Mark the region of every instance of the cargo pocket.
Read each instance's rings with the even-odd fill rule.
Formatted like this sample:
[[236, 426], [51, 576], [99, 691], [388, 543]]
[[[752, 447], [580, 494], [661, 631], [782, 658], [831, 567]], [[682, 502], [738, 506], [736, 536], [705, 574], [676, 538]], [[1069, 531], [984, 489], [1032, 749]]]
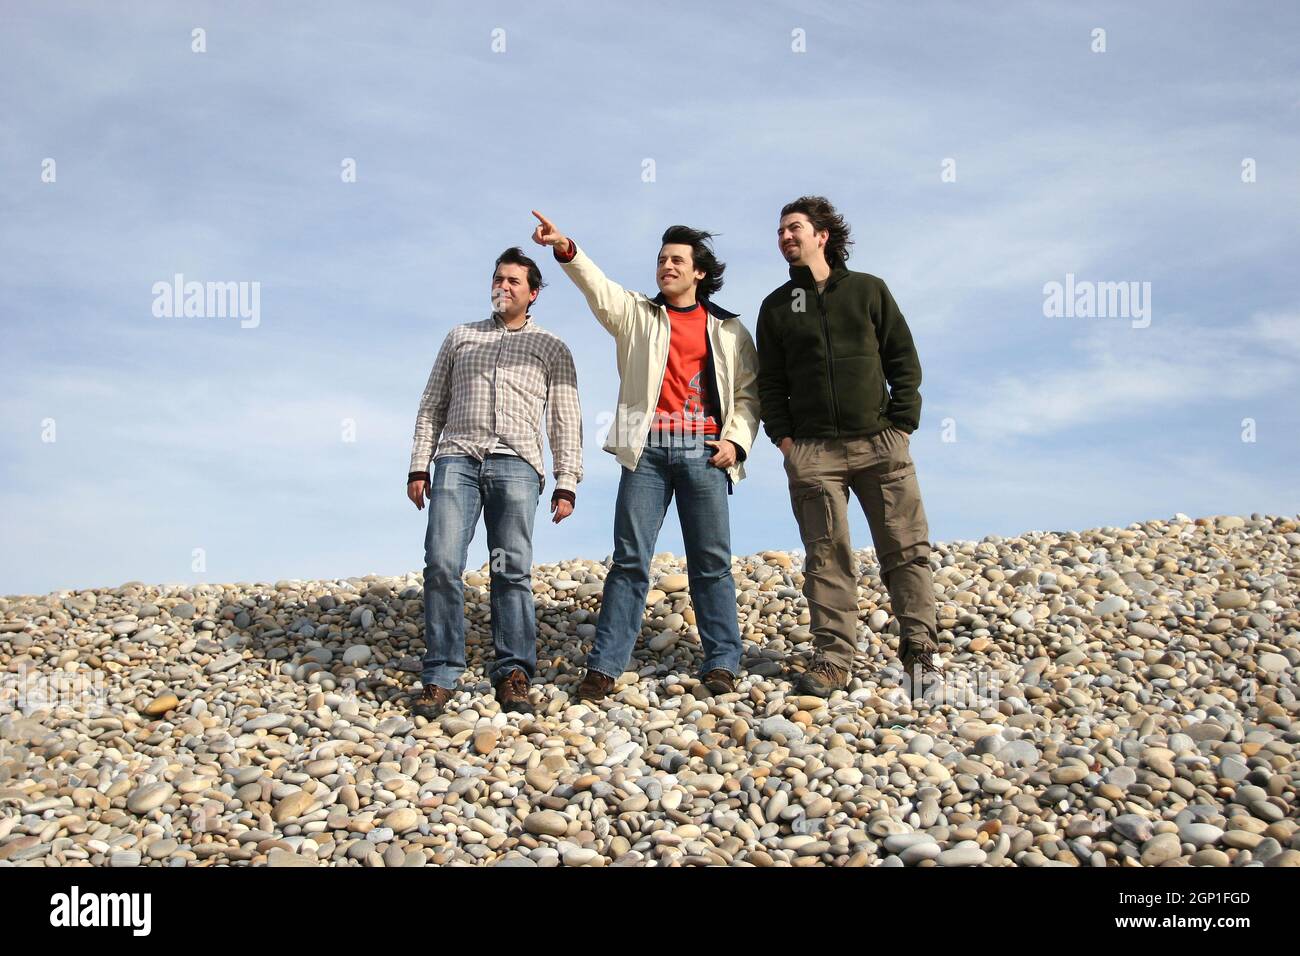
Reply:
[[826, 489], [819, 487], [812, 487], [796, 490], [792, 495], [792, 505], [804, 547], [830, 538], [832, 517], [830, 496]]
[[883, 523], [893, 541], [889, 543], [894, 547], [879, 550], [894, 550], [910, 546], [928, 537], [928, 528], [919, 490], [914, 463], [910, 462], [903, 466], [881, 476], [879, 480], [883, 509]]

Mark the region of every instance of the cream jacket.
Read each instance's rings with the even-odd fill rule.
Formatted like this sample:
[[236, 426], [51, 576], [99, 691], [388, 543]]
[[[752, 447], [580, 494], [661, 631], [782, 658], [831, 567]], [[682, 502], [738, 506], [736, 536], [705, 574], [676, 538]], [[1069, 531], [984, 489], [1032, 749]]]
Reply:
[[[594, 316], [615, 339], [617, 366], [620, 377], [618, 404], [603, 450], [613, 454], [624, 467], [636, 469], [661, 390], [668, 359], [671, 324], [662, 295], [652, 299], [610, 281], [575, 243], [575, 256], [561, 267], [584, 295]], [[757, 387], [758, 360], [752, 337], [737, 315], [703, 299], [708, 314], [707, 329], [715, 380], [715, 390], [722, 418], [720, 438], [734, 442], [746, 457], [759, 427], [760, 406]], [[746, 475], [742, 461], [726, 470], [734, 486]]]

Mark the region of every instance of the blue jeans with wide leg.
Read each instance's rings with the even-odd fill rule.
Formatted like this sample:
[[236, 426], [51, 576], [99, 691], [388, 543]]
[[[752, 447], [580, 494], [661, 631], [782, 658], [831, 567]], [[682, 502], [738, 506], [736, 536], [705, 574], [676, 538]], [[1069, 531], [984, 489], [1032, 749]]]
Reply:
[[719, 668], [738, 675], [742, 648], [738, 625], [735, 583], [731, 573], [728, 494], [729, 482], [726, 470], [707, 464], [714, 451], [702, 438], [670, 433], [651, 434], [634, 471], [623, 467], [617, 495], [612, 563], [605, 580], [600, 617], [586, 667], [615, 678], [626, 669], [642, 626], [653, 551], [669, 504], [675, 495], [686, 553], [689, 588], [704, 656], [700, 674]]
[[426, 650], [422, 666], [422, 682], [454, 690], [465, 667], [465, 614], [462, 576], [480, 513], [484, 515], [489, 552], [491, 625], [495, 656], [488, 675], [493, 685], [517, 667], [533, 678], [536, 667], [536, 620], [531, 578], [533, 524], [541, 489], [540, 475], [524, 459], [511, 455], [493, 454], [480, 461], [470, 456], [445, 456], [436, 460], [430, 483], [424, 571], [425, 625]]

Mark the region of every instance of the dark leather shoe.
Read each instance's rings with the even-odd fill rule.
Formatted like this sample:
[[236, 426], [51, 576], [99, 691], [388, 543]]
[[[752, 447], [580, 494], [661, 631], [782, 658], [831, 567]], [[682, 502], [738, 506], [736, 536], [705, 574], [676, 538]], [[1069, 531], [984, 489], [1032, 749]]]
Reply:
[[516, 668], [496, 683], [496, 698], [503, 712], [512, 713], [535, 714], [534, 709], [529, 699], [529, 679], [522, 669]]
[[719, 668], [711, 670], [702, 676], [701, 681], [704, 687], [715, 696], [734, 692], [736, 676], [724, 669]]
[[420, 695], [413, 700], [411, 709], [415, 715], [423, 717], [427, 720], [433, 720], [441, 715], [452, 696], [452, 691], [436, 685], [425, 685]]
[[597, 671], [587, 669], [575, 694], [580, 701], [597, 701], [603, 699], [612, 689], [616, 683], [615, 679]]
[[824, 659], [816, 658], [796, 683], [796, 689], [799, 693], [827, 698], [836, 690], [846, 687], [849, 676], [847, 670]]

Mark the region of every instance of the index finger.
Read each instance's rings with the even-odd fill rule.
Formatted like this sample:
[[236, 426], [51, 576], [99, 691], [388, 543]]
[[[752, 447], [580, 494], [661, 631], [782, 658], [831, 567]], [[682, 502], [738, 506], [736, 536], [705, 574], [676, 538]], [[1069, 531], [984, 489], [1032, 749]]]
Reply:
[[549, 228], [554, 226], [549, 219], [548, 219], [536, 210], [531, 210], [532, 213], [541, 223]]

